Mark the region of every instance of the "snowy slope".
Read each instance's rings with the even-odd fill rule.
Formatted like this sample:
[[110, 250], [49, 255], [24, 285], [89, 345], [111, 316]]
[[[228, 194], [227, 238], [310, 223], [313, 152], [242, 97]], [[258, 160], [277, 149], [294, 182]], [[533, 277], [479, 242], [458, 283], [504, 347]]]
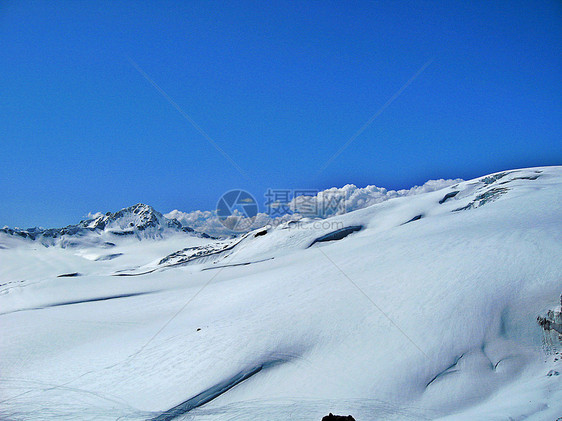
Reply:
[[[456, 184], [437, 191], [389, 200], [357, 211], [324, 220], [263, 228], [229, 241], [179, 235], [141, 241], [122, 237], [110, 251], [96, 246], [44, 248], [35, 242], [4, 242], [0, 254], [0, 418], [13, 420], [54, 419], [108, 420], [179, 419], [216, 420], [319, 420], [329, 412], [351, 414], [359, 420], [448, 419], [514, 419], [555, 420], [562, 415], [562, 374], [560, 345], [555, 335], [546, 335], [535, 319], [558, 305], [562, 286], [562, 167], [544, 167], [500, 173]], [[98, 259], [108, 253], [122, 253], [116, 258]]]

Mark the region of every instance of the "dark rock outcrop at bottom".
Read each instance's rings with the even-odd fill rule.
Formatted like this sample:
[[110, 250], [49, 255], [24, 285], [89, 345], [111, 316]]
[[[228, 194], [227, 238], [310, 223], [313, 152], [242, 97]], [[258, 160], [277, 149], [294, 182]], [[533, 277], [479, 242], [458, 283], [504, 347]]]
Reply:
[[323, 417], [322, 420], [323, 421], [355, 421], [355, 419], [350, 415], [347, 416], [335, 415], [331, 413], [328, 415]]

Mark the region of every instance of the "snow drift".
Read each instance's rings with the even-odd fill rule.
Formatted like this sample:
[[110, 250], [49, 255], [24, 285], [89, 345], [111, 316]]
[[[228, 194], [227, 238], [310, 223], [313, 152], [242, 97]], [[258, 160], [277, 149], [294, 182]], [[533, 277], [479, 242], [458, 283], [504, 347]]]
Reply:
[[33, 241], [15, 241], [12, 234], [0, 233], [0, 284], [0, 418], [13, 420], [66, 419], [97, 420], [195, 419], [199, 420], [320, 419], [328, 413], [352, 414], [356, 420], [448, 419], [453, 420], [555, 419], [562, 415], [561, 343], [536, 320], [556, 314], [562, 289], [562, 166], [500, 172], [473, 180], [458, 182], [439, 190], [396, 198], [322, 221], [288, 222], [275, 227], [265, 227], [235, 239], [219, 240], [190, 235], [138, 239], [117, 235], [110, 252], [118, 257], [99, 259], [109, 252], [97, 243], [68, 248], [39, 246]]

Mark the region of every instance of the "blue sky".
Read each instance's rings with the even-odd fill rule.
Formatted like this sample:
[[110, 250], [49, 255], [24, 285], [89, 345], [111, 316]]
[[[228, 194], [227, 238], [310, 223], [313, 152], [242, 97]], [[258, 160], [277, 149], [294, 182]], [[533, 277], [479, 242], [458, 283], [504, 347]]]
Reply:
[[[361, 186], [372, 184], [389, 188], [407, 188], [433, 178], [469, 178], [509, 168], [562, 164], [562, 2], [553, 1], [503, 1], [251, 2], [74, 2], [3, 2], [0, 8], [0, 119], [2, 150], [0, 157], [0, 226], [61, 226], [80, 221], [89, 211], [112, 211], [141, 201], [161, 211], [214, 209], [221, 194], [232, 188], [247, 189], [259, 199], [269, 187], [321, 189], [352, 183]], [[430, 60], [431, 64], [319, 175], [324, 163]], [[129, 61], [136, 63], [247, 175], [241, 175]]]

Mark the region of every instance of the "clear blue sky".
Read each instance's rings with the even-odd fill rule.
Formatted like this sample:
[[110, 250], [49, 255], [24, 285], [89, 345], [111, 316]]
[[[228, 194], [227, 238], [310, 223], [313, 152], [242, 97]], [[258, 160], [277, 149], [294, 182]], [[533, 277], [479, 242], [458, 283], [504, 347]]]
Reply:
[[[558, 1], [449, 1], [391, 1], [153, 2], [7, 1], [0, 4], [0, 121], [2, 150], [0, 156], [0, 226], [61, 226], [79, 221], [90, 211], [112, 211], [141, 201], [162, 211], [214, 209], [220, 195], [231, 188], [244, 188], [260, 199], [267, 188], [325, 188], [352, 183], [362, 186], [370, 184], [391, 188], [406, 188], [433, 178], [470, 178], [508, 168], [562, 164], [562, 3]], [[131, 65], [130, 56], [249, 176], [245, 178]], [[430, 64], [322, 174], [315, 176], [326, 161], [430, 59]]]

